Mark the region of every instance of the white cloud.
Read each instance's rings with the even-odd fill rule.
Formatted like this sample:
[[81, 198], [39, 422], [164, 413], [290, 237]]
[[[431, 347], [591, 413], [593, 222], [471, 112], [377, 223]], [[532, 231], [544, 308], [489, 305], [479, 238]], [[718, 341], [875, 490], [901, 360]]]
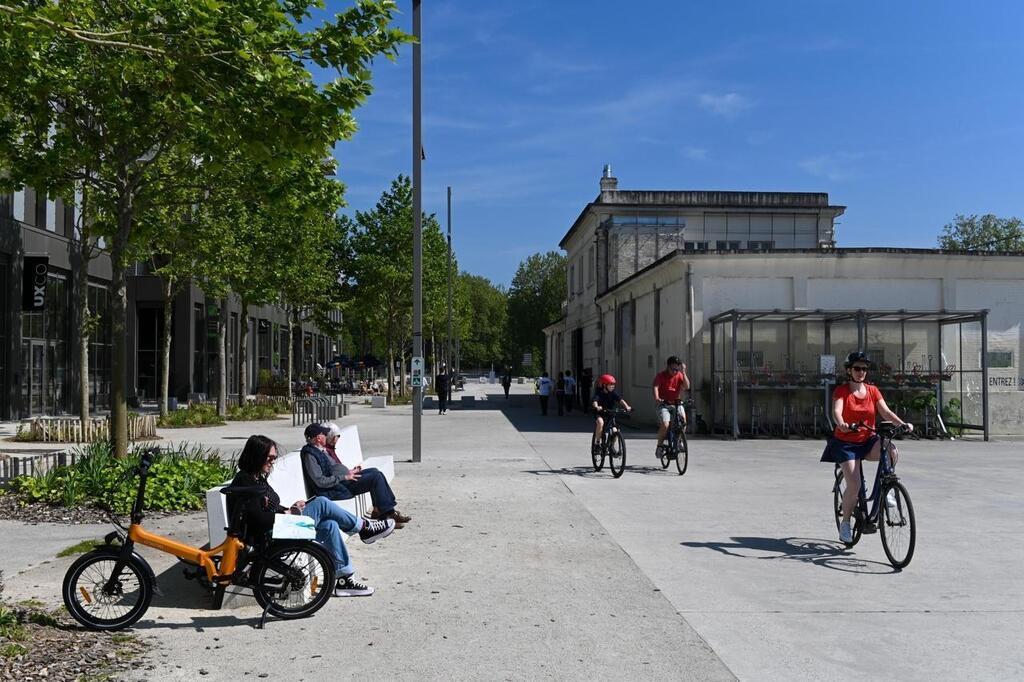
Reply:
[[732, 117], [737, 115], [741, 112], [752, 107], [753, 103], [750, 99], [736, 92], [732, 92], [720, 95], [707, 93], [699, 95], [698, 100], [699, 104], [704, 108], [716, 114], [728, 117]]
[[799, 161], [797, 165], [803, 170], [812, 176], [824, 178], [833, 182], [840, 182], [858, 177], [857, 162], [863, 158], [865, 154], [857, 153], [836, 153], [834, 154], [826, 154], [807, 158]]

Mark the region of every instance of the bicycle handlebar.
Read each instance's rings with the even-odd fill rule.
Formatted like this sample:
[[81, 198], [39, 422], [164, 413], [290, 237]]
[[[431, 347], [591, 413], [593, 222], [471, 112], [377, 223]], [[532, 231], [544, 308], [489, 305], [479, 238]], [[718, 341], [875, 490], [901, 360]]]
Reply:
[[[906, 433], [910, 433], [910, 429], [907, 427], [906, 423], [888, 428], [883, 427], [879, 429], [874, 428], [862, 422], [848, 424], [851, 432], [855, 432], [861, 429], [883, 436], [889, 437], [899, 435]], [[891, 422], [883, 422], [883, 424], [888, 424]]]

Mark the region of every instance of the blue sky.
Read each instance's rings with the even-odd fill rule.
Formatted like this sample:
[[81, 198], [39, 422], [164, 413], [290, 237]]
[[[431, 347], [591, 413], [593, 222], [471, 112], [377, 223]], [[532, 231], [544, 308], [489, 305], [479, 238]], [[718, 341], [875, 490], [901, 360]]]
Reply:
[[[966, 2], [835, 2], [831, 1], [639, 2], [424, 0], [424, 208], [444, 221], [446, 185], [453, 186], [455, 246], [461, 268], [507, 285], [520, 261], [535, 252], [553, 250], [584, 205], [596, 197], [602, 164], [611, 163], [621, 188], [821, 191], [848, 208], [838, 227], [839, 246], [934, 246], [937, 234], [958, 212], [1024, 216], [1024, 4], [1018, 1]], [[411, 49], [405, 48], [396, 64], [381, 59], [375, 68], [375, 94], [356, 114], [361, 130], [336, 151], [351, 210], [369, 208], [397, 173], [411, 173]], [[402, 0], [398, 26], [411, 31], [411, 1]]]

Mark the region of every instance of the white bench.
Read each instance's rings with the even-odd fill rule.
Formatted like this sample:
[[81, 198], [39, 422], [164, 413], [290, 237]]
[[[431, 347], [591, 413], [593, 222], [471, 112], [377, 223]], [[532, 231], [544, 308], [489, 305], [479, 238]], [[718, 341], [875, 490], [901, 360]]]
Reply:
[[[312, 491], [307, 492], [303, 475], [300, 451], [293, 451], [278, 457], [267, 481], [279, 496], [282, 504], [287, 506], [300, 499], [305, 500], [311, 496]], [[341, 427], [341, 434], [336, 445], [336, 453], [343, 464], [351, 469], [360, 464], [364, 469], [375, 468], [381, 471], [389, 482], [393, 481], [395, 473], [393, 456], [382, 456], [372, 457], [364, 460], [357, 425]], [[210, 547], [215, 547], [225, 540], [228, 520], [225, 496], [220, 492], [226, 483], [206, 491], [207, 516]], [[358, 516], [369, 514], [372, 509], [372, 501], [368, 492], [346, 500], [334, 500], [335, 504]]]

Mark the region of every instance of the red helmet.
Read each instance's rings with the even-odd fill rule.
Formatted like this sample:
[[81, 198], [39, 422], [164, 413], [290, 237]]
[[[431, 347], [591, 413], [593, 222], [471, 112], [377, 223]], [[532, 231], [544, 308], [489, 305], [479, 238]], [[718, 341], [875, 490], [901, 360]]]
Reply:
[[609, 384], [617, 384], [616, 380], [614, 376], [610, 374], [604, 374], [599, 377], [598, 382], [598, 386], [599, 388]]

